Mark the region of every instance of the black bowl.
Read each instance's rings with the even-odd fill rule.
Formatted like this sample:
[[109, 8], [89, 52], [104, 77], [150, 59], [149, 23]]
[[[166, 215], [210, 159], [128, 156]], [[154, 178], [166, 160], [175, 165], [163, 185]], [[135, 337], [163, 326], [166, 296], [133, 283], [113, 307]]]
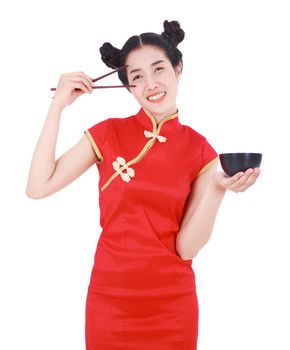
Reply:
[[250, 168], [255, 168], [260, 166], [262, 159], [262, 154], [260, 153], [222, 153], [224, 154], [219, 154], [220, 163], [222, 168], [227, 175], [232, 176], [237, 173], [242, 171], [243, 172]]

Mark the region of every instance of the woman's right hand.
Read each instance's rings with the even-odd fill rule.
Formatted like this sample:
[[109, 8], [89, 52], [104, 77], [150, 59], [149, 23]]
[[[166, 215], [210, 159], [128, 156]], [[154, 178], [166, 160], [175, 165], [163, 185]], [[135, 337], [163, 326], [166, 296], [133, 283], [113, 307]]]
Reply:
[[62, 109], [73, 103], [77, 98], [85, 93], [92, 93], [93, 89], [93, 80], [89, 76], [82, 72], [73, 72], [75, 73], [64, 74], [60, 76], [59, 80], [53, 99], [53, 104]]

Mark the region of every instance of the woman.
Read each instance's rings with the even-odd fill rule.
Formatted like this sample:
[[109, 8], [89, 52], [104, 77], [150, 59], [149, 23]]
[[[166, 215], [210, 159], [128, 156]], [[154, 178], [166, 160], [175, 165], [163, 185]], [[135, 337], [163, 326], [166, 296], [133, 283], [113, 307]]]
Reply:
[[250, 169], [227, 178], [223, 173], [217, 172], [217, 154], [204, 137], [191, 128], [180, 123], [176, 103], [178, 83], [182, 73], [182, 55], [177, 47], [184, 37], [184, 33], [177, 21], [165, 21], [163, 34], [147, 33], [131, 37], [120, 51], [107, 42], [100, 49], [103, 61], [111, 68], [122, 68], [118, 73], [123, 85], [133, 85], [129, 90], [142, 107], [137, 114], [130, 117], [104, 120], [90, 128], [76, 145], [55, 161], [55, 151], [60, 119], [63, 109], [83, 94], [93, 92], [93, 80], [82, 72], [67, 74], [61, 76], [42, 131], [33, 156], [27, 187], [27, 195], [32, 198], [41, 198], [52, 194], [69, 184], [96, 162], [100, 176], [99, 182], [100, 220], [102, 231], [98, 244], [88, 292], [86, 308], [86, 350], [121, 349], [195, 350], [197, 345], [198, 325], [198, 309], [192, 260], [210, 237], [218, 209], [227, 190], [238, 192], [245, 190], [253, 184], [259, 175], [259, 169]]

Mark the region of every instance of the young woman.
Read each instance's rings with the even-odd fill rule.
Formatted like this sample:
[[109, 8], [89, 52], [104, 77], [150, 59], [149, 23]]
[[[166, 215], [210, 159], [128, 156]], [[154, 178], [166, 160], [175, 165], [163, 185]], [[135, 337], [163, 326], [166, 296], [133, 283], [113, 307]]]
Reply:
[[61, 76], [42, 131], [33, 156], [27, 187], [27, 195], [32, 198], [42, 198], [58, 191], [78, 177], [96, 162], [99, 172], [99, 190], [101, 234], [98, 244], [88, 292], [86, 308], [86, 350], [124, 349], [137, 350], [195, 350], [197, 345], [198, 325], [198, 310], [194, 274], [191, 266], [192, 260], [210, 237], [218, 209], [227, 190], [238, 192], [244, 191], [254, 183], [259, 175], [259, 169], [252, 169], [228, 177], [217, 171], [217, 154], [205, 138], [188, 126], [180, 124], [176, 102], [178, 84], [182, 70], [182, 55], [177, 46], [184, 39], [184, 33], [177, 21], [165, 21], [163, 34], [147, 33], [131, 37], [120, 51], [107, 42], [100, 49], [103, 61], [111, 68], [126, 67], [117, 72], [123, 84], [135, 85], [128, 89], [142, 107], [135, 116], [106, 119], [91, 127], [76, 145], [56, 160], [55, 151], [60, 119], [63, 109], [83, 94], [93, 92], [93, 80], [82, 72], [67, 74]]

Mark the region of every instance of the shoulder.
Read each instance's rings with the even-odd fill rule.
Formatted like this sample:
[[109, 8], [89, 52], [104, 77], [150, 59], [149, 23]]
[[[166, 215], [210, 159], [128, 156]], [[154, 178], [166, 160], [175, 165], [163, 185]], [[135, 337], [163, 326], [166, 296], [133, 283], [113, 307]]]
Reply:
[[124, 126], [126, 127], [134, 121], [134, 115], [130, 116], [122, 117], [114, 117], [107, 119], [107, 123], [112, 127], [120, 127]]
[[195, 143], [199, 143], [202, 144], [206, 142], [206, 137], [191, 127], [192, 126], [181, 124], [185, 137], [186, 137], [191, 141]]
[[199, 174], [201, 174], [206, 171], [211, 164], [211, 162], [216, 161], [218, 155], [215, 149], [207, 139], [205, 136], [198, 132], [190, 126], [186, 125], [182, 125], [184, 131], [184, 135], [186, 135], [188, 147], [195, 151], [190, 153], [191, 157], [193, 157], [195, 166], [198, 165], [198, 169], [196, 169]]
[[100, 121], [92, 126], [91, 127], [91, 128], [102, 127], [112, 127], [126, 125], [132, 122], [135, 115], [130, 115], [132, 116], [118, 117], [109, 117]]

